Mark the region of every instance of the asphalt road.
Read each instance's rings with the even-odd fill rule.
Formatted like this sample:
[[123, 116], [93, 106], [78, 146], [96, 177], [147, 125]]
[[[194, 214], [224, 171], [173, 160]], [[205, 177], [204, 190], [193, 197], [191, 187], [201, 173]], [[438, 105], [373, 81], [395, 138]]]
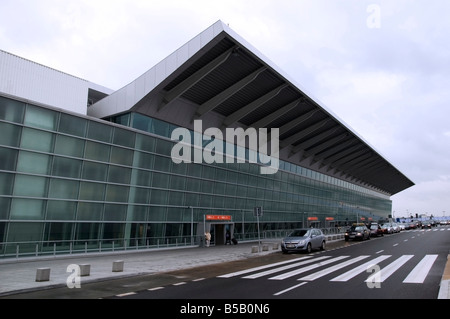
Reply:
[[450, 232], [446, 226], [429, 230], [407, 231], [361, 242], [341, 245], [334, 249], [309, 255], [301, 254], [278, 254], [268, 257], [262, 263], [263, 267], [255, 265], [232, 263], [227, 271], [223, 266], [206, 273], [179, 272], [171, 275], [178, 277], [178, 281], [165, 286], [160, 286], [136, 292], [117, 295], [113, 298], [164, 299], [225, 299], [230, 298], [239, 300], [250, 299], [386, 299], [436, 299], [439, 289], [439, 285], [450, 247]]
[[[116, 299], [126, 300], [133, 299], [152, 300], [152, 304], [162, 305], [169, 300], [176, 300], [170, 305], [171, 310], [182, 311], [181, 307], [188, 307], [186, 300], [197, 301], [197, 305], [220, 300], [221, 312], [225, 311], [225, 302], [237, 301], [252, 304], [256, 301], [294, 300], [303, 299], [313, 300], [326, 299], [437, 299], [440, 282], [450, 246], [450, 226], [423, 230], [408, 231], [360, 242], [347, 242], [341, 241], [328, 244], [326, 251], [316, 251], [311, 254], [297, 253], [286, 254], [278, 253], [208, 266], [169, 272], [83, 284], [83, 289], [56, 288], [13, 295], [3, 299]], [[228, 310], [236, 309], [230, 303]]]

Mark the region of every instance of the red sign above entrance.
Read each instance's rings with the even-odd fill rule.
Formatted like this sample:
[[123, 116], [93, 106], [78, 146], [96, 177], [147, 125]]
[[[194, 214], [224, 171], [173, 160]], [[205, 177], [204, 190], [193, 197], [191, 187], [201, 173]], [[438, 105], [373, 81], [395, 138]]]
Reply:
[[206, 220], [213, 220], [230, 221], [231, 219], [231, 215], [207, 215], [205, 216]]

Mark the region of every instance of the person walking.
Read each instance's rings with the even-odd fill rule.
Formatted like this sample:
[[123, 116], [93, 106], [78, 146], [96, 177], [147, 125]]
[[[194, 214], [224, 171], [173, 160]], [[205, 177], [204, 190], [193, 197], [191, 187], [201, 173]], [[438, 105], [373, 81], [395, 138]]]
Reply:
[[209, 232], [205, 233], [206, 248], [207, 247], [209, 247], [210, 246], [211, 234]]
[[225, 243], [226, 245], [229, 244], [231, 245], [231, 234], [229, 230], [227, 230], [226, 235], [226, 241]]

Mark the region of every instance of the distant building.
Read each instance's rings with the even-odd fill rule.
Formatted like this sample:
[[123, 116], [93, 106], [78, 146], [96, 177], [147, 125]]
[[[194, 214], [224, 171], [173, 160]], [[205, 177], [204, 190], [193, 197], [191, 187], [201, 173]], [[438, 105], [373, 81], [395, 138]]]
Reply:
[[[240, 241], [257, 238], [257, 219], [254, 208], [261, 207], [260, 224], [265, 236], [281, 236], [285, 230], [303, 226], [331, 227], [361, 218], [366, 220], [386, 218], [391, 212], [391, 196], [413, 186], [412, 182], [324, 106], [300, 87], [270, 61], [220, 21], [218, 21], [131, 83], [115, 91], [2, 51], [0, 57], [0, 254], [4, 257], [151, 248], [165, 246], [202, 244], [205, 232], [211, 232], [213, 245], [224, 244], [227, 230]], [[193, 132], [195, 120], [202, 120], [204, 130], [215, 127], [225, 132], [225, 128], [279, 128], [279, 165], [276, 174], [260, 174], [261, 161], [251, 161], [255, 153], [247, 148], [244, 152], [247, 163], [174, 163], [170, 153], [177, 141], [170, 136], [175, 128], [186, 128]], [[200, 146], [208, 145], [207, 140], [200, 140]]]

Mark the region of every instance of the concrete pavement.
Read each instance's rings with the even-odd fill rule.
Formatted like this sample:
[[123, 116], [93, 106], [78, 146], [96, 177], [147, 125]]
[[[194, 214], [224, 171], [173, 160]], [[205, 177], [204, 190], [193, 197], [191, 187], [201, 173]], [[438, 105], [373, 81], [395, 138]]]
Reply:
[[[75, 276], [73, 272], [73, 265], [89, 265], [90, 271], [88, 276], [79, 276], [80, 284], [107, 279], [172, 271], [218, 263], [228, 262], [272, 253], [281, 251], [278, 244], [279, 240], [263, 241], [269, 244], [264, 252], [262, 244], [254, 253], [257, 243], [241, 243], [234, 245], [203, 247], [195, 247], [154, 249], [146, 251], [131, 251], [96, 254], [82, 254], [48, 257], [0, 259], [0, 296], [42, 289], [67, 286], [68, 278], [72, 286], [75, 282]], [[44, 269], [50, 268], [49, 281], [36, 281], [38, 269]], [[121, 266], [117, 261], [123, 261], [123, 271], [113, 272], [113, 264]]]

